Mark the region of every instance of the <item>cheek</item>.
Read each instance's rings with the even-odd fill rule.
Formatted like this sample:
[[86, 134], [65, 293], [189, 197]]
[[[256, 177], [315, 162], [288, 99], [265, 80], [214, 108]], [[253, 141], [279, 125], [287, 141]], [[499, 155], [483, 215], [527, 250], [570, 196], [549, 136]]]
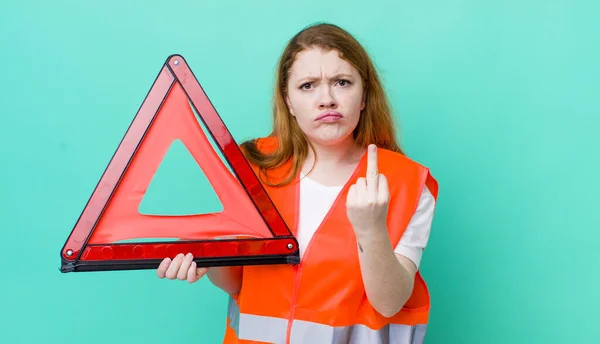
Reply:
[[290, 93], [288, 106], [290, 106], [294, 113], [295, 117], [302, 117], [306, 116], [307, 111], [309, 111], [311, 107], [312, 101], [309, 96], [305, 95], [300, 95], [296, 93]]
[[316, 125], [315, 124], [314, 120], [318, 114], [318, 110], [314, 107], [310, 105], [307, 100], [303, 102], [298, 102], [294, 104], [294, 115], [297, 121], [303, 127]]
[[350, 116], [359, 116], [361, 111], [362, 104], [362, 100], [360, 96], [354, 93], [349, 93], [351, 94], [346, 94], [342, 97], [342, 101], [341, 105], [343, 106], [346, 113]]

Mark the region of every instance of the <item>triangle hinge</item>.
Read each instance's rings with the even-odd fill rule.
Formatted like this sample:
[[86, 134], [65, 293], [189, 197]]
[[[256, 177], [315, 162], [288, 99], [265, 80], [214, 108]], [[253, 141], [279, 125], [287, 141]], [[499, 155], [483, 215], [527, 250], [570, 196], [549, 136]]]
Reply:
[[300, 257], [299, 257], [295, 255], [291, 256], [287, 256], [286, 259], [287, 263], [292, 265], [296, 265], [300, 263]]

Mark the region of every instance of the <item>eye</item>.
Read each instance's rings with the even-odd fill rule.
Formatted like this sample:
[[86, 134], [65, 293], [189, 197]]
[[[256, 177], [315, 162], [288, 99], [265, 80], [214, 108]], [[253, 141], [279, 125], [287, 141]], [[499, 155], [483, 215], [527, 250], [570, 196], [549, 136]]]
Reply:
[[345, 79], [340, 79], [338, 82], [339, 85], [343, 87], [347, 86], [351, 84], [351, 82]]
[[311, 85], [312, 87], [312, 84], [310, 83], [306, 83], [302, 84], [299, 88], [302, 90], [308, 90]]

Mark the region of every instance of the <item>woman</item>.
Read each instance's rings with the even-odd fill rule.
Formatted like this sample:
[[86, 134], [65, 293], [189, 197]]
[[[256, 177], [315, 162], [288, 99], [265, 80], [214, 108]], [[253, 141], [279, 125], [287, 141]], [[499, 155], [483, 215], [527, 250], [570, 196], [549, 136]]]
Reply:
[[392, 116], [379, 78], [367, 53], [353, 37], [341, 28], [327, 23], [306, 27], [289, 42], [280, 59], [275, 91], [273, 132], [269, 137], [243, 142], [242, 147], [248, 160], [260, 176], [266, 189], [300, 244], [301, 263], [297, 266], [281, 265], [197, 268], [190, 254], [164, 260], [157, 271], [158, 277], [196, 282], [206, 273], [213, 283], [231, 296], [225, 339], [225, 343], [422, 343], [429, 314], [429, 297], [426, 285], [418, 271], [422, 253], [428, 239], [437, 193], [437, 184], [426, 168], [408, 159], [397, 145]]

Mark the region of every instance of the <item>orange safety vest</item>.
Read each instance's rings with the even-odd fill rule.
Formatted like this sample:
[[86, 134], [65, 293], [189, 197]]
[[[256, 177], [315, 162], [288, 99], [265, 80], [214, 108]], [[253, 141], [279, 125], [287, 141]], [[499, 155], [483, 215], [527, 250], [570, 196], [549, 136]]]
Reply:
[[[366, 153], [351, 179], [343, 188], [309, 244], [298, 266], [283, 265], [244, 266], [241, 291], [230, 298], [224, 343], [329, 344], [359, 343], [364, 344], [384, 343], [407, 344], [423, 343], [429, 316], [430, 300], [427, 286], [420, 273], [416, 273], [412, 295], [401, 310], [395, 316], [387, 318], [379, 314], [369, 303], [362, 280], [355, 235], [346, 214], [345, 203], [348, 188], [361, 176], [366, 176]], [[378, 150], [379, 171], [387, 177], [390, 191], [388, 226], [390, 240], [393, 247], [398, 243], [418, 204], [421, 193], [425, 184], [437, 200], [437, 183], [426, 168], [400, 154], [382, 149]], [[295, 182], [279, 188], [264, 186], [292, 232], [296, 236], [299, 198], [299, 181], [297, 176]], [[263, 139], [258, 141], [260, 149], [273, 149], [275, 140]]]

